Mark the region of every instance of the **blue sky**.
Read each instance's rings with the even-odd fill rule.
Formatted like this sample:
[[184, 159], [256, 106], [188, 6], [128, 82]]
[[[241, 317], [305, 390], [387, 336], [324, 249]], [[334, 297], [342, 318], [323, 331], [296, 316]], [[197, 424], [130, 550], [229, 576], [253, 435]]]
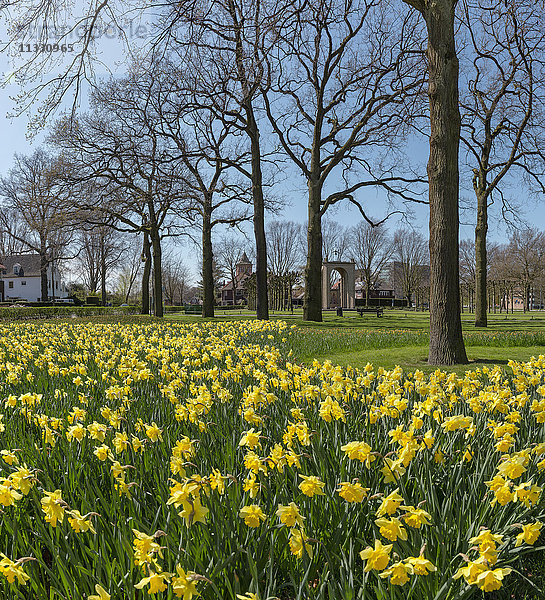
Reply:
[[[9, 96], [21, 91], [15, 82], [0, 89], [0, 126], [4, 142], [0, 147], [0, 174], [5, 174], [11, 166], [14, 152], [29, 153], [43, 142], [44, 134], [40, 133], [31, 140], [26, 136], [29, 113], [13, 119], [6, 116], [15, 106]], [[282, 218], [303, 222], [306, 217], [306, 203], [305, 182], [287, 167], [285, 181], [279, 185], [280, 194], [286, 199], [287, 204], [282, 216], [273, 218]], [[96, 75], [106, 76], [108, 72], [122, 75], [126, 66], [123, 50], [123, 43], [105, 30], [97, 45], [97, 55], [104, 65], [98, 65]], [[519, 215], [535, 227], [545, 229], [545, 211], [542, 204], [528, 196], [525, 190], [517, 181], [512, 180], [509, 192], [525, 210]], [[368, 214], [378, 217], [384, 216], [386, 209], [386, 200], [383, 193], [365, 188], [360, 197], [368, 208]], [[345, 226], [352, 226], [362, 218], [354, 208], [346, 205], [337, 206], [330, 214], [330, 218]], [[490, 240], [502, 243], [507, 240], [507, 230], [495, 207], [491, 209]], [[426, 236], [428, 223], [428, 211], [426, 206], [412, 205], [410, 224]], [[18, 48], [13, 48], [14, 56], [10, 56], [5, 52], [0, 54], [0, 72], [4, 81], [14, 67], [23, 60], [24, 54], [18, 53]], [[461, 212], [460, 239], [472, 239], [474, 216], [472, 209]], [[407, 149], [411, 157], [425, 165], [427, 150], [425, 143], [413, 141]], [[138, 26], [147, 27], [140, 21], [126, 23], [128, 35], [134, 40], [135, 47], [145, 36], [146, 30], [136, 30]], [[187, 262], [194, 270], [196, 267], [196, 250], [186, 246], [181, 251], [186, 257]], [[0, 40], [6, 40], [6, 22], [0, 22]], [[471, 190], [462, 189], [461, 196], [472, 204]], [[62, 68], [62, 59], [59, 65], [48, 73], [43, 73], [44, 80]], [[399, 218], [393, 218], [390, 227], [394, 230], [400, 223]]]

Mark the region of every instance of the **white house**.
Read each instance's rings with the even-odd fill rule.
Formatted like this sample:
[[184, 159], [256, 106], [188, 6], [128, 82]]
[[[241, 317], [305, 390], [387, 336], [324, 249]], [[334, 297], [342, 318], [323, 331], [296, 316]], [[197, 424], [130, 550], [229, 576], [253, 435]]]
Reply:
[[[41, 301], [40, 258], [38, 254], [10, 255], [1, 259], [0, 272], [0, 301], [23, 300], [31, 302]], [[66, 298], [68, 293], [57, 269], [51, 264], [47, 268], [48, 290], [49, 300]]]

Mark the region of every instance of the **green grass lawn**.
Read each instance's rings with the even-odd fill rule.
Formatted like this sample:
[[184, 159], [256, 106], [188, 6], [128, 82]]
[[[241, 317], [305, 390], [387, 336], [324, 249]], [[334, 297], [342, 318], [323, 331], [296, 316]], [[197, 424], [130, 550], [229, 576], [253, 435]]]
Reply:
[[[419, 369], [425, 372], [436, 370], [427, 364], [429, 333], [429, 313], [399, 310], [386, 310], [382, 319], [370, 314], [360, 317], [350, 311], [343, 317], [337, 317], [334, 312], [324, 312], [324, 321], [320, 323], [303, 321], [300, 309], [293, 314], [280, 311], [270, 315], [272, 319], [283, 319], [297, 327], [290, 341], [295, 359], [304, 362], [310, 362], [315, 358], [322, 361], [329, 360], [335, 364], [348, 365], [361, 368], [369, 362], [390, 369], [398, 365], [407, 370]], [[507, 366], [508, 360], [524, 361], [545, 352], [545, 312], [498, 314], [489, 314], [489, 327], [485, 329], [474, 327], [474, 314], [464, 313], [462, 317], [464, 336], [470, 364], [446, 368], [458, 373], [495, 364]], [[255, 318], [254, 314], [241, 310], [242, 314], [222, 313], [218, 312], [217, 320], [234, 320]], [[199, 322], [202, 317], [174, 314], [167, 317], [177, 320]]]
[[[354, 366], [360, 368], [368, 363], [388, 369], [392, 369], [398, 364], [406, 370], [411, 371], [418, 369], [426, 373], [436, 370], [436, 368], [427, 364], [428, 346], [405, 346], [403, 347], [388, 348], [332, 353], [327, 357], [332, 363], [344, 366]], [[545, 348], [541, 346], [517, 347], [510, 347], [467, 346], [469, 364], [445, 368], [450, 372], [462, 373], [466, 371], [496, 364], [507, 366], [509, 359], [521, 362], [527, 361], [533, 356], [537, 356], [545, 352]]]
[[[378, 319], [374, 314], [367, 314], [360, 318], [354, 311], [345, 311], [345, 316], [337, 317], [335, 311], [324, 311], [322, 323], [303, 321], [301, 309], [296, 309], [293, 314], [288, 311], [271, 311], [270, 319], [281, 319], [301, 327], [324, 329], [357, 329], [364, 328], [429, 330], [429, 312], [421, 312], [393, 309], [385, 309], [384, 316]], [[489, 326], [485, 331], [512, 331], [545, 330], [545, 311], [536, 311], [529, 313], [489, 314]], [[255, 312], [240, 309], [240, 311], [226, 311], [216, 310], [216, 318], [206, 320], [232, 320], [251, 319], [255, 318]], [[462, 323], [464, 331], [483, 331], [483, 329], [474, 327], [474, 313], [462, 313]], [[202, 317], [195, 315], [185, 315], [181, 313], [166, 314], [167, 318], [186, 322], [201, 321]]]

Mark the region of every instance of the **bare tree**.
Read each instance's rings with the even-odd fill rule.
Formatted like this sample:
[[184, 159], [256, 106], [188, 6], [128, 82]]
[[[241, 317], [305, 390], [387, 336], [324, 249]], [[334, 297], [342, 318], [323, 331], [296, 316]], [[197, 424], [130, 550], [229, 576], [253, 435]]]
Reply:
[[459, 145], [460, 139], [459, 84], [459, 63], [456, 50], [455, 21], [455, 10], [458, 0], [402, 0], [420, 12], [427, 28], [428, 92], [430, 107], [430, 150], [428, 168], [430, 217], [429, 222], [430, 290], [430, 345], [428, 362], [434, 365], [468, 363], [463, 339], [460, 312], [458, 241], [459, 233]]
[[301, 275], [301, 268], [305, 258], [301, 253], [301, 246], [300, 242], [302, 231], [302, 225], [291, 221], [272, 221], [267, 228], [267, 242], [270, 286], [269, 294], [271, 307], [278, 310], [288, 308], [293, 310], [293, 287], [299, 282]]
[[336, 261], [344, 261], [350, 259], [351, 243], [351, 239], [349, 230], [333, 219], [329, 217], [324, 217], [321, 222], [322, 238], [322, 257], [325, 262]]
[[[9, 236], [29, 251], [38, 253], [40, 257], [41, 291], [42, 301], [47, 301], [49, 296], [47, 272], [50, 265], [63, 258], [63, 254], [72, 238], [72, 232], [66, 215], [63, 182], [66, 166], [60, 158], [54, 158], [42, 149], [38, 149], [31, 156], [14, 155], [14, 165], [6, 177], [0, 179], [0, 194], [5, 198], [4, 209], [0, 213], [3, 234]], [[17, 218], [13, 219], [13, 214], [17, 212]]]
[[523, 298], [523, 308], [526, 311], [531, 309], [531, 295], [532, 287], [544, 273], [545, 269], [545, 234], [534, 228], [529, 227], [523, 230], [515, 230], [510, 239], [507, 248], [507, 252], [509, 259], [507, 263], [507, 273], [510, 279], [514, 281], [521, 291]]
[[[140, 274], [144, 263], [140, 246], [137, 244], [129, 244], [124, 255], [124, 259], [119, 272], [117, 282], [117, 293], [122, 295], [124, 299], [124, 303], [128, 304], [129, 300], [135, 289], [135, 285]], [[149, 313], [149, 303], [147, 309]]]
[[468, 47], [463, 55], [465, 59], [465, 69], [469, 74], [467, 85], [461, 95], [462, 142], [467, 151], [467, 163], [472, 172], [472, 183], [477, 205], [477, 218], [475, 232], [475, 326], [487, 327], [487, 247], [488, 211], [496, 196], [501, 198], [503, 213], [508, 212], [509, 208], [505, 194], [509, 176], [517, 170], [527, 178], [529, 184], [545, 192], [543, 181], [545, 163], [540, 148], [543, 142], [541, 132], [545, 94], [543, 69], [545, 36], [542, 25], [543, 13], [534, 2], [522, 1], [513, 2], [464, 2], [463, 23], [468, 35]]
[[[119, 266], [122, 259], [127, 250], [126, 239], [113, 227], [106, 224], [92, 226], [82, 226], [79, 238], [79, 250], [76, 257], [76, 263], [79, 267], [81, 277], [88, 290], [93, 294], [100, 288], [102, 305], [106, 307], [107, 299], [107, 280], [110, 273]], [[100, 215], [96, 218], [100, 221]]]
[[163, 282], [165, 297], [165, 301], [169, 304], [173, 305], [177, 304], [181, 305], [184, 301], [186, 290], [189, 286], [189, 282], [190, 276], [188, 268], [180, 257], [172, 254], [164, 260], [163, 269]]
[[468, 240], [461, 240], [459, 246], [459, 268], [461, 292], [461, 310], [463, 313], [464, 307], [464, 290], [467, 290], [468, 305], [468, 309], [472, 311], [473, 303], [473, 297], [475, 285], [475, 244]]
[[415, 292], [419, 291], [427, 277], [425, 272], [427, 255], [426, 242], [422, 235], [416, 231], [409, 229], [398, 229], [394, 234], [392, 246], [392, 255], [393, 261], [391, 265], [391, 277], [394, 289], [400, 288], [404, 297], [407, 299], [408, 306], [412, 306], [413, 298]]
[[300, 224], [292, 221], [272, 221], [267, 228], [268, 250], [268, 263], [270, 272], [276, 275], [283, 276], [292, 271], [297, 270], [304, 261], [304, 257], [301, 256], [299, 243], [302, 227]]
[[218, 270], [228, 277], [232, 285], [233, 299], [233, 304], [237, 305], [237, 296], [238, 284], [241, 283], [238, 270], [238, 266], [244, 254], [244, 244], [240, 238], [232, 235], [223, 235], [216, 244], [214, 254], [216, 258], [216, 263]]
[[[196, 88], [206, 100], [205, 106], [220, 118], [238, 128], [249, 139], [250, 151], [250, 167], [234, 162], [233, 166], [250, 179], [253, 207], [253, 219], [256, 253], [256, 311], [258, 319], [268, 319], [267, 264], [265, 225], [265, 215], [266, 201], [264, 192], [263, 153], [257, 111], [264, 72], [263, 61], [276, 41], [275, 25], [282, 12], [282, 3], [272, 3], [261, 0], [212, 0], [204, 12], [200, 0], [185, 0], [172, 5], [165, 22], [172, 38], [183, 47], [184, 61], [189, 48], [194, 54], [192, 62], [196, 67]], [[224, 99], [226, 93], [230, 100], [226, 107]], [[176, 25], [184, 25], [181, 32]]]
[[[251, 218], [248, 213], [248, 206], [252, 200], [251, 191], [247, 184], [247, 179], [240, 175], [239, 169], [247, 167], [249, 156], [244, 140], [237, 128], [206, 106], [206, 99], [191, 79], [185, 80], [185, 73], [191, 67], [188, 63], [181, 70], [173, 63], [161, 58], [140, 74], [144, 78], [153, 75], [156, 93], [148, 99], [158, 115], [157, 130], [175, 146], [186, 169], [184, 181], [187, 192], [192, 198], [190, 214], [200, 225], [203, 274], [203, 317], [214, 317], [213, 251], [212, 236], [214, 228], [221, 224], [234, 227]], [[216, 103], [221, 102], [218, 92]], [[222, 97], [228, 106], [228, 98]]]
[[383, 4], [368, 0], [353, 0], [343, 3], [332, 0], [315, 0], [310, 2], [292, 1], [284, 17], [285, 27], [279, 30], [280, 42], [268, 58], [268, 86], [263, 90], [267, 115], [284, 152], [304, 178], [308, 187], [308, 248], [305, 275], [304, 320], [322, 321], [321, 290], [322, 239], [322, 219], [328, 208], [342, 201], [352, 202], [368, 220], [363, 203], [357, 196], [358, 191], [369, 186], [380, 187], [390, 193], [396, 191], [405, 199], [416, 199], [407, 187], [421, 180], [411, 173], [403, 175], [395, 166], [401, 163], [393, 159], [423, 82], [423, 66], [418, 46], [417, 25], [413, 16], [403, 16], [391, 6], [385, 12]]
[[97, 191], [92, 197], [85, 197], [85, 187], [78, 199], [78, 208], [92, 214], [101, 213], [100, 223], [107, 219], [109, 224], [121, 231], [144, 234], [144, 258], [151, 251], [153, 259], [154, 315], [163, 316], [161, 260], [162, 256], [162, 237], [183, 234], [187, 221], [188, 196], [183, 177], [183, 165], [177, 155], [173, 158], [171, 148], [155, 128], [157, 116], [148, 100], [154, 92], [154, 80], [141, 80], [134, 73], [126, 79], [109, 81], [92, 92], [92, 112], [82, 115], [78, 120], [60, 119], [51, 134], [51, 141], [65, 152], [72, 165], [77, 166], [78, 175], [73, 178], [75, 183], [91, 183]]
[[368, 306], [371, 289], [377, 285], [384, 272], [387, 262], [391, 259], [392, 253], [392, 241], [384, 224], [373, 226], [366, 221], [362, 221], [352, 229], [351, 236], [351, 247], [355, 260], [357, 268], [365, 285], [365, 291], [366, 305]]

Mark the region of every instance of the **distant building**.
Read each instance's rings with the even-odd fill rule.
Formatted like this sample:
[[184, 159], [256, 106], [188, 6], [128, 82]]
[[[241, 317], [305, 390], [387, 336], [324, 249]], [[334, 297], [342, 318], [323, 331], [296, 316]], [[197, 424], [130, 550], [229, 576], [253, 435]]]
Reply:
[[221, 297], [220, 301], [223, 306], [247, 304], [248, 302], [248, 293], [245, 284], [247, 280], [252, 274], [252, 264], [245, 252], [244, 252], [241, 258], [236, 265], [235, 284], [234, 286], [232, 281], [225, 282], [221, 289]]
[[[9, 255], [1, 259], [0, 272], [0, 301], [8, 301], [25, 300], [31, 302], [41, 301], [41, 285], [40, 256], [36, 254]], [[48, 300], [66, 298], [68, 293], [57, 269], [50, 263], [47, 270], [48, 288]]]
[[[391, 305], [391, 300], [395, 298], [394, 290], [389, 283], [381, 281], [370, 289], [369, 298], [370, 304], [379, 305]], [[365, 304], [366, 296], [366, 287], [364, 281], [356, 281], [356, 299], [362, 300]]]

